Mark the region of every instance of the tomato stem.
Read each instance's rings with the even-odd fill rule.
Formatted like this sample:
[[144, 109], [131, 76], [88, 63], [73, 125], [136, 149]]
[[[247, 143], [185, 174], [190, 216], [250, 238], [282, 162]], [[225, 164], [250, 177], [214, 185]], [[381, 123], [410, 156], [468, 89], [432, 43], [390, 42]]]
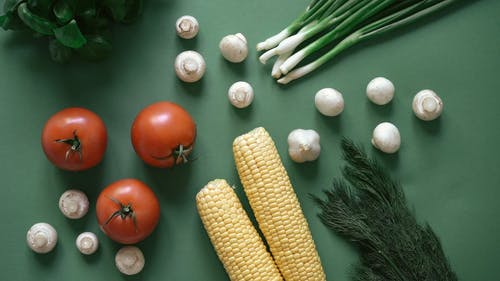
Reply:
[[104, 224], [106, 225], [114, 218], [119, 216], [124, 221], [127, 217], [131, 217], [136, 231], [139, 229], [137, 229], [136, 216], [134, 210], [132, 209], [132, 205], [133, 204], [129, 203], [125, 205], [121, 202], [115, 198], [111, 197], [108, 197], [109, 199], [118, 205], [119, 205], [119, 209], [114, 212], [114, 213], [110, 215]]
[[82, 146], [75, 129], [73, 132], [73, 138], [60, 139], [56, 139], [55, 142], [59, 143], [63, 143], [68, 145], [70, 146], [66, 152], [65, 156], [65, 160], [68, 160], [71, 154], [76, 153], [77, 153], [81, 162], [82, 158]]
[[173, 153], [175, 162], [173, 163], [177, 164], [179, 158], [182, 158], [182, 163], [186, 163], [190, 160], [187, 158], [187, 154], [188, 154], [191, 152], [192, 148], [192, 146], [184, 147], [183, 145], [179, 145], [174, 151]]

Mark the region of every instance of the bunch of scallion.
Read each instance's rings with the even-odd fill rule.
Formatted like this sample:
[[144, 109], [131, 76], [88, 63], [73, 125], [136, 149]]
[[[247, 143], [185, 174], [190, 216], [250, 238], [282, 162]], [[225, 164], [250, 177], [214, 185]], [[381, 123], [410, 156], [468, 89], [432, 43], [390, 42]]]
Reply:
[[[277, 56], [272, 71], [272, 76], [277, 79], [279, 83], [286, 84], [313, 71], [346, 49], [359, 42], [379, 35], [383, 33], [412, 22], [426, 15], [442, 8], [458, 0], [313, 0], [303, 13], [284, 29], [280, 32], [257, 45], [257, 51], [265, 51], [259, 58], [264, 65], [270, 58]], [[314, 54], [320, 56], [311, 62], [307, 62], [307, 58]]]

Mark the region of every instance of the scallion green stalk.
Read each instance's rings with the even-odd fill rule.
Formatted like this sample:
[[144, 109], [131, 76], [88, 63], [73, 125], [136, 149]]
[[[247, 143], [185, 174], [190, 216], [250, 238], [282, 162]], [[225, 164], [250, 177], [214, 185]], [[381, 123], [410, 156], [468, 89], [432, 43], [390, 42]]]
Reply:
[[[362, 41], [379, 35], [383, 33], [413, 22], [420, 18], [438, 10], [457, 0], [424, 0], [418, 1], [414, 4], [368, 24], [362, 27], [350, 34], [337, 44], [328, 52], [314, 61], [304, 66], [297, 68], [278, 80], [278, 83], [286, 84], [307, 74], [313, 71], [325, 63], [333, 58], [346, 49]], [[302, 54], [298, 56], [303, 59], [306, 55], [304, 49], [299, 51], [281, 65], [280, 70], [283, 72], [289, 69], [291, 64], [298, 64], [297, 60], [292, 57], [302, 52]], [[286, 62], [293, 60], [288, 66]], [[309, 52], [313, 51], [312, 47]]]

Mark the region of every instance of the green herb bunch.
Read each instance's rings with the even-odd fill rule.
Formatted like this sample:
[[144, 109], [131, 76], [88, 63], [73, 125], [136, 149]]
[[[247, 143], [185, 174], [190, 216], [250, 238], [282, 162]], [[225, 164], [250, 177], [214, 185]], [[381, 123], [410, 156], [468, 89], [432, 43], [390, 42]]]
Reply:
[[130, 23], [137, 19], [142, 11], [142, 0], [4, 0], [4, 14], [0, 16], [0, 25], [4, 30], [25, 31], [33, 32], [38, 37], [49, 37], [49, 49], [52, 59], [57, 62], [66, 62], [75, 53], [88, 60], [99, 60], [105, 57], [111, 52], [112, 46], [110, 40], [110, 28], [112, 23]]
[[343, 155], [348, 164], [342, 170], [344, 179], [336, 180], [333, 185], [333, 189], [325, 192], [326, 200], [314, 197], [321, 210], [319, 217], [326, 226], [345, 238], [359, 249], [361, 254], [361, 262], [353, 270], [353, 281], [451, 281], [457, 279], [446, 258], [438, 238], [428, 224], [420, 225], [413, 214], [409, 209], [401, 186], [391, 178], [377, 162], [368, 158], [364, 152], [350, 140], [344, 139], [342, 143]]

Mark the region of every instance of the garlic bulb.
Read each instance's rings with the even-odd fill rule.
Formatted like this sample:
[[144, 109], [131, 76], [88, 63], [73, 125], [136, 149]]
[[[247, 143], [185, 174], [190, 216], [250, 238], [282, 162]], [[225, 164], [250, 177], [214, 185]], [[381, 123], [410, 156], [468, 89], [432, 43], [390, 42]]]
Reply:
[[252, 102], [254, 98], [254, 94], [252, 86], [248, 83], [246, 82], [240, 81], [235, 83], [229, 88], [228, 93], [228, 98], [231, 104], [236, 107], [239, 108], [244, 108], [250, 105]]
[[115, 262], [116, 266], [121, 273], [128, 275], [133, 275], [139, 273], [143, 268], [145, 263], [145, 259], [143, 253], [138, 247], [134, 246], [123, 246], [117, 253], [115, 257]]
[[82, 254], [89, 255], [94, 253], [98, 248], [99, 244], [97, 236], [94, 233], [90, 232], [83, 232], [77, 237], [76, 241], [76, 245], [78, 249]]
[[228, 35], [222, 38], [219, 44], [219, 48], [223, 57], [230, 62], [237, 63], [241, 62], [246, 59], [248, 54], [248, 50], [247, 41], [243, 34], [239, 33], [232, 35]]
[[391, 123], [387, 122], [383, 122], [376, 126], [373, 132], [372, 140], [371, 141], [374, 147], [386, 153], [394, 153], [400, 149], [401, 139], [399, 131], [397, 127]]
[[340, 114], [344, 109], [344, 100], [342, 94], [338, 91], [334, 89], [330, 88], [325, 88], [318, 91], [315, 96], [315, 105], [318, 111], [322, 114], [326, 116], [336, 116]]
[[180, 80], [190, 83], [195, 82], [201, 79], [205, 73], [206, 65], [204, 58], [198, 52], [192, 51], [184, 51], [177, 56], [175, 62], [175, 70], [176, 74]]
[[68, 218], [73, 219], [77, 219], [82, 217], [88, 212], [89, 206], [89, 202], [87, 196], [81, 191], [72, 189], [64, 192], [61, 196], [59, 200], [59, 208], [62, 213]]
[[49, 224], [41, 222], [43, 223], [36, 223], [28, 230], [27, 235], [27, 244], [34, 252], [39, 253], [47, 253], [53, 250], [57, 243], [58, 237], [56, 230]]
[[289, 154], [292, 160], [298, 163], [302, 163], [308, 161], [314, 161], [319, 157], [321, 149], [320, 144], [320, 137], [318, 133], [314, 130], [294, 129], [288, 136], [288, 147]]
[[189, 39], [193, 38], [198, 34], [199, 28], [199, 24], [196, 18], [192, 17], [194, 16], [185, 15], [177, 19], [176, 24], [176, 32], [178, 36], [184, 39]]
[[386, 78], [382, 77], [376, 77], [368, 83], [366, 90], [367, 97], [374, 103], [378, 105], [384, 105], [388, 103], [392, 100], [394, 96], [395, 88], [392, 82]]
[[415, 114], [418, 118], [422, 120], [427, 121], [433, 120], [437, 118], [441, 115], [443, 108], [443, 103], [441, 99], [434, 91], [426, 89], [421, 91], [416, 94], [413, 100], [412, 105], [413, 110]]

